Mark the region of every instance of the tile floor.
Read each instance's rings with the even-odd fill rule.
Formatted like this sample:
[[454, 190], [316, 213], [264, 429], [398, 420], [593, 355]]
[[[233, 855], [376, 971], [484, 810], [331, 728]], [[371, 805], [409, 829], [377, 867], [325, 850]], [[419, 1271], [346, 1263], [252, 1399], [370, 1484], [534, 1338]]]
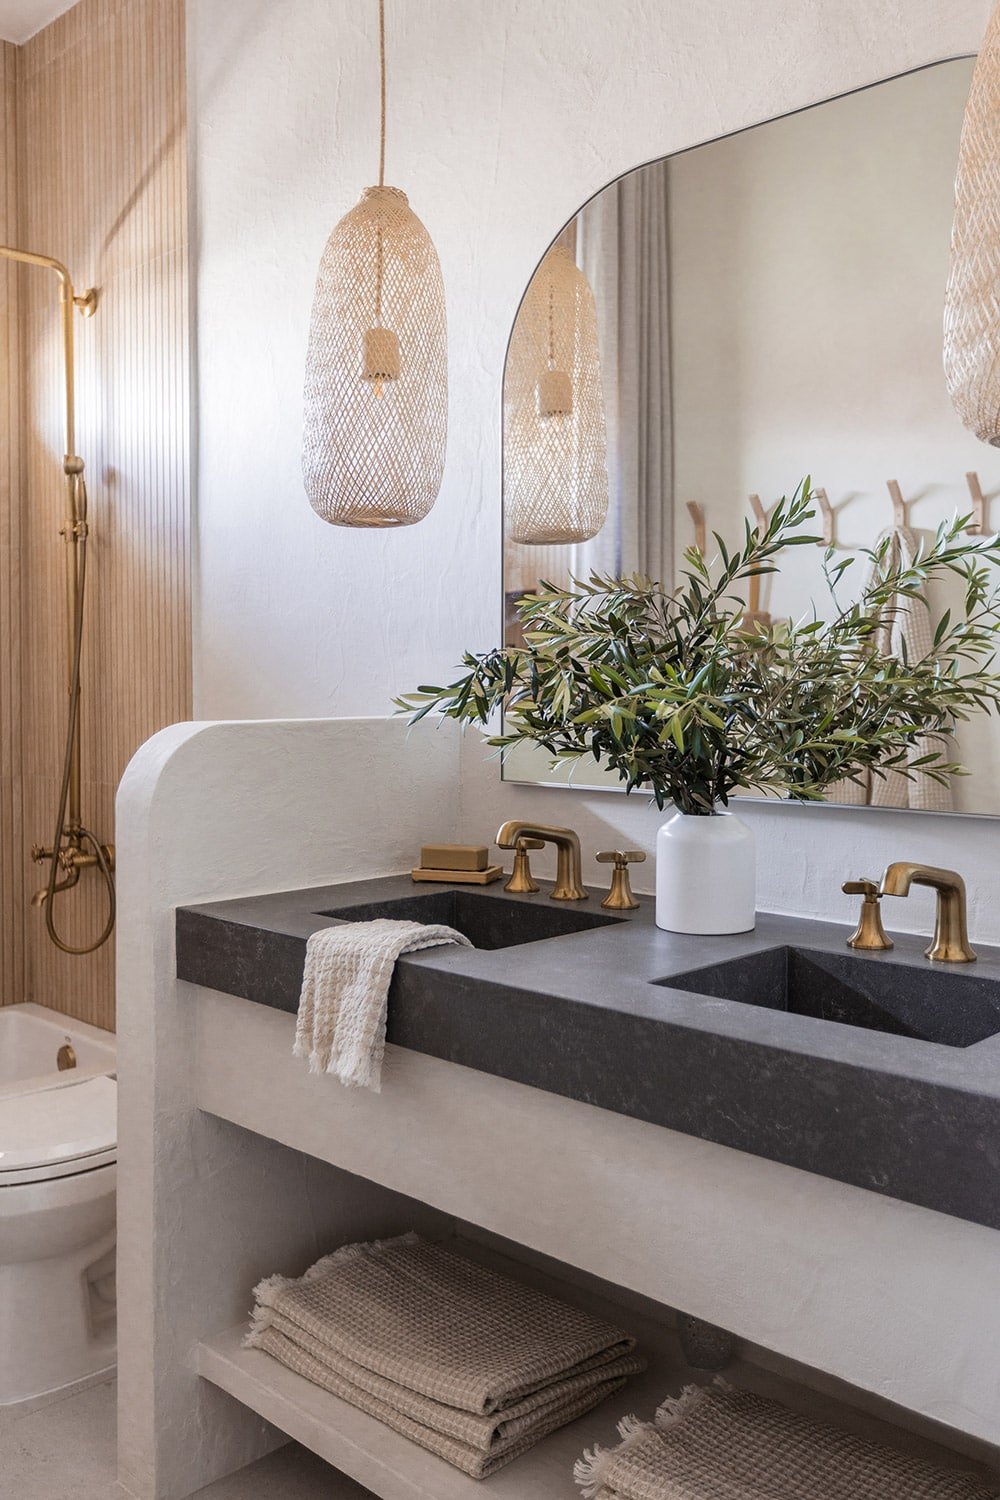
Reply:
[[[115, 1475], [115, 1383], [109, 1382], [35, 1408], [22, 1416], [0, 1416], [0, 1495], [5, 1500], [128, 1500], [127, 1493], [118, 1486]], [[370, 1500], [369, 1493], [336, 1473], [306, 1450], [290, 1444], [250, 1468], [202, 1490], [196, 1500]]]

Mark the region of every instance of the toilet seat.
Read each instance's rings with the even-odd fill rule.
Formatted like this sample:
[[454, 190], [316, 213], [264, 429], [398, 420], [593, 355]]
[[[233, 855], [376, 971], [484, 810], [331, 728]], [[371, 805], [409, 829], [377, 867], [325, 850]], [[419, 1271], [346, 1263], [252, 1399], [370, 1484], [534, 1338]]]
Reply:
[[69, 1085], [0, 1099], [0, 1189], [9, 1185], [39, 1182], [89, 1171], [115, 1163], [117, 1144], [117, 1086], [114, 1079], [97, 1075]]

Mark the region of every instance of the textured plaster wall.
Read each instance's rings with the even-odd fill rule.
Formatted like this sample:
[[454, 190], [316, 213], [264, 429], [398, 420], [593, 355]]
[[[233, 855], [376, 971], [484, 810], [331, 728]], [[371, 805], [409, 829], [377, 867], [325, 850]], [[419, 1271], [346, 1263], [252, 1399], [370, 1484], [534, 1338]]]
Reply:
[[[140, 1500], [177, 1500], [217, 1476], [250, 1461], [282, 1439], [266, 1425], [198, 1379], [190, 1363], [194, 1342], [243, 1318], [254, 1281], [282, 1266], [302, 1269], [330, 1244], [406, 1228], [421, 1211], [361, 1182], [344, 1181], [260, 1136], [236, 1132], [197, 1110], [194, 1073], [196, 1008], [191, 989], [175, 980], [174, 908], [188, 902], [301, 886], [406, 868], [432, 815], [446, 838], [456, 836], [450, 793], [457, 781], [457, 744], [394, 724], [339, 721], [331, 723], [179, 724], [150, 739], [131, 761], [119, 790], [117, 970], [119, 1001], [119, 1460], [122, 1483]], [[218, 1068], [234, 1066], [227, 1044], [214, 1052]]]

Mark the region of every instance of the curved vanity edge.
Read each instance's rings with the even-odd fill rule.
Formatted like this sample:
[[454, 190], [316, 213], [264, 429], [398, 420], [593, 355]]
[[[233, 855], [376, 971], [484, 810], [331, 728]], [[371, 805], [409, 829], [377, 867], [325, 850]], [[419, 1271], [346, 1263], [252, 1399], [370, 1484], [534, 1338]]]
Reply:
[[[1000, 954], [990, 949], [956, 981], [997, 986], [998, 1034], [968, 1046], [944, 1045], [672, 988], [670, 978], [726, 961], [793, 947], [845, 958], [847, 927], [763, 913], [754, 932], [725, 938], [678, 936], [658, 931], [647, 897], [637, 913], [588, 931], [490, 949], [435, 948], [401, 958], [390, 989], [387, 1039], [391, 1044], [992, 1228], [1000, 1228]], [[296, 1011], [307, 935], [357, 907], [415, 896], [409, 877], [395, 876], [177, 909], [177, 978], [285, 1012]], [[923, 939], [904, 937], [879, 961], [924, 975]], [[519, 901], [551, 912], [546, 896], [512, 898], [494, 886], [478, 889], [475, 900]], [[584, 910], [603, 916], [594, 896]]]

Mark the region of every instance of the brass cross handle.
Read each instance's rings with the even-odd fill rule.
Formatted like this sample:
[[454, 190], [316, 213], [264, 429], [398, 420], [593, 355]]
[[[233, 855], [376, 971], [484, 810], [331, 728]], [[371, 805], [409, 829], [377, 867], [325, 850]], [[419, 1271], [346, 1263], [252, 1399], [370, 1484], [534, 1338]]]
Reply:
[[646, 860], [645, 852], [637, 850], [600, 851], [596, 856], [597, 863], [613, 864], [612, 883], [608, 894], [601, 904], [603, 908], [615, 910], [633, 910], [638, 908], [640, 904], [634, 897], [631, 889], [629, 867], [630, 863], [640, 863]]
[[857, 928], [848, 940], [848, 945], [856, 949], [874, 951], [890, 951], [894, 945], [885, 932], [882, 922], [880, 905], [881, 893], [878, 882], [865, 877], [845, 882], [842, 887], [845, 894], [864, 896]]
[[513, 893], [530, 894], [538, 892], [540, 887], [534, 880], [531, 873], [529, 859], [529, 851], [545, 848], [544, 840], [519, 835], [514, 843], [514, 862], [512, 874], [506, 883], [504, 889]]

